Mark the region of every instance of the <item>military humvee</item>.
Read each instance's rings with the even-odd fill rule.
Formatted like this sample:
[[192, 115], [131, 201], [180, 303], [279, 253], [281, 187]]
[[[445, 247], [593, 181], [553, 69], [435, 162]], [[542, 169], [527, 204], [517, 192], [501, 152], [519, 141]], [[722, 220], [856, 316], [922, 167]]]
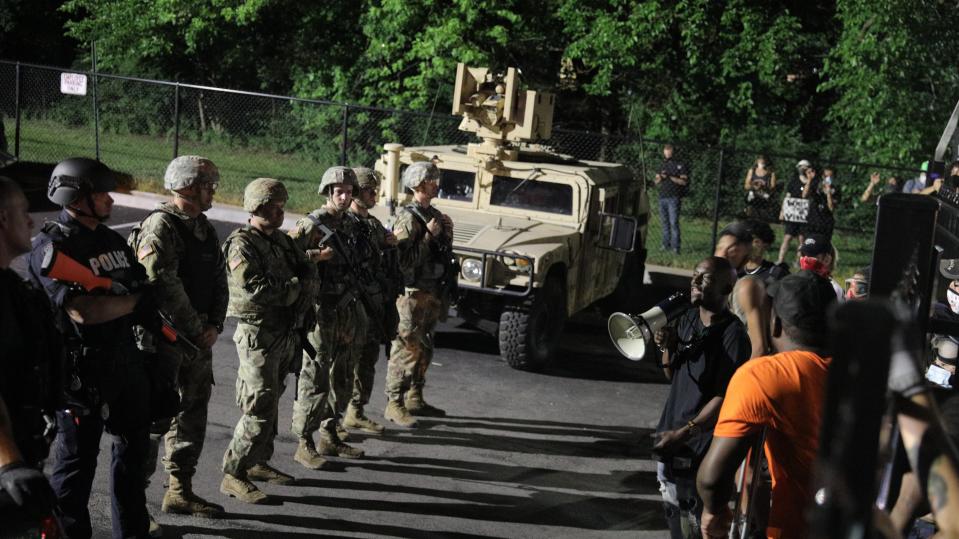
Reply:
[[483, 142], [461, 146], [426, 146], [405, 148], [398, 144], [388, 144], [374, 168], [384, 175], [382, 205], [373, 211], [388, 222], [387, 209], [392, 216], [397, 204], [411, 204], [410, 194], [401, 191], [399, 180], [404, 167], [418, 160], [432, 160], [441, 171], [439, 194], [433, 203], [454, 221], [454, 249], [460, 263], [459, 298], [451, 313], [498, 338], [501, 355], [513, 368], [534, 370], [545, 365], [555, 353], [566, 319], [602, 299], [628, 311], [629, 305], [637, 300], [643, 279], [648, 203], [643, 182], [622, 164], [578, 160], [528, 142], [550, 138], [554, 96], [533, 91], [519, 92], [516, 72], [511, 67], [504, 78], [484, 69], [458, 65], [453, 112], [464, 116], [459, 129], [477, 133]]

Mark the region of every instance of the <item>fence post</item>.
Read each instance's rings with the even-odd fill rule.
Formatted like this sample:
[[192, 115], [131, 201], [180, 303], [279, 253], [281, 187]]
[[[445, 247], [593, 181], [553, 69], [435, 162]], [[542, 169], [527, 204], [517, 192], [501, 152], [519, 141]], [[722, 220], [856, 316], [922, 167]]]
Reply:
[[347, 103], [344, 107], [342, 122], [342, 143], [340, 161], [340, 166], [347, 166], [347, 152], [349, 143], [348, 132], [348, 126], [350, 107]]
[[724, 156], [724, 148], [720, 147], [719, 154], [719, 163], [716, 184], [714, 202], [712, 234], [712, 245], [714, 251], [717, 242], [718, 226], [720, 215], [720, 209], [723, 178]]
[[178, 158], [178, 150], [180, 131], [180, 84], [178, 81], [174, 88], [174, 130], [173, 153], [173, 159]]
[[95, 135], [95, 157], [98, 162], [100, 158], [99, 119], [98, 98], [97, 86], [98, 87], [96, 52], [95, 40], [92, 44], [92, 48], [93, 86], [92, 85], [93, 97], [94, 127]]
[[20, 155], [21, 127], [21, 65], [17, 61], [15, 73], [15, 128], [14, 155], [19, 161]]

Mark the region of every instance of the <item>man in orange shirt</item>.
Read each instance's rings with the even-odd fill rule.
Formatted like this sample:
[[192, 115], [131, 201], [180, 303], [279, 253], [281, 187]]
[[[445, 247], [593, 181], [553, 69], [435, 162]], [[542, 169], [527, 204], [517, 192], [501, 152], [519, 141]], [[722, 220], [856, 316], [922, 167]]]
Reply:
[[818, 441], [829, 361], [826, 345], [826, 311], [836, 296], [829, 281], [810, 271], [801, 271], [769, 286], [766, 293], [772, 298], [771, 339], [777, 354], [753, 359], [738, 369], [729, 384], [710, 448], [700, 467], [697, 481], [704, 508], [701, 524], [704, 537], [726, 537], [732, 516], [728, 506], [735, 472], [750, 447], [754, 435], [767, 428], [765, 451], [772, 480], [772, 499], [767, 530], [768, 538], [805, 537], [805, 509], [812, 500], [811, 482]]

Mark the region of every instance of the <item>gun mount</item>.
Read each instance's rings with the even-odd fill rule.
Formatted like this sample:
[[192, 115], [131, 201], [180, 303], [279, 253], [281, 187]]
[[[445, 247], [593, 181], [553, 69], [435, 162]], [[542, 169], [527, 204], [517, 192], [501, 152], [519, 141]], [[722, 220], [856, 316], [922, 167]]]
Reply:
[[493, 72], [488, 68], [474, 68], [459, 62], [457, 69], [452, 114], [464, 116], [458, 129], [475, 133], [484, 141], [479, 144], [469, 144], [467, 151], [468, 155], [486, 159], [505, 160], [516, 160], [518, 151], [514, 144], [550, 138], [555, 98], [553, 94], [528, 90], [524, 92], [519, 89], [519, 76], [515, 68], [509, 68], [505, 76]]

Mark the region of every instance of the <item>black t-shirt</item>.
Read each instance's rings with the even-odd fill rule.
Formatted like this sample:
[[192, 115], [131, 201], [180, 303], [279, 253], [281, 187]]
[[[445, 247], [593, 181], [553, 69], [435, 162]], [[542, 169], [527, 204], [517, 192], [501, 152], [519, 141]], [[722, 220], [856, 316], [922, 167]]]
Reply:
[[[681, 428], [695, 417], [708, 401], [717, 396], [724, 396], [729, 382], [735, 370], [749, 358], [751, 351], [750, 342], [744, 324], [727, 310], [721, 319], [706, 328], [701, 322], [698, 308], [692, 307], [678, 321], [677, 330], [680, 341], [680, 349], [689, 345], [684, 343], [698, 343], [677, 354], [672, 360], [673, 374], [669, 395], [657, 427], [657, 433]], [[712, 429], [708, 428], [684, 442], [695, 458], [697, 465], [707, 451], [712, 438]]]
[[829, 209], [827, 197], [823, 189], [831, 188], [833, 190], [832, 194], [833, 208], [837, 207], [841, 198], [841, 190], [839, 186], [834, 183], [829, 187], [821, 183], [818, 188], [810, 197], [810, 205], [809, 214], [807, 220], [807, 229], [810, 231], [819, 231], [827, 233], [831, 232], [834, 227], [834, 210]]
[[679, 177], [684, 176], [689, 177], [689, 171], [687, 165], [675, 159], [664, 160], [660, 168], [660, 174], [664, 176], [659, 184], [660, 197], [665, 198], [673, 198], [685, 196], [688, 190], [688, 186], [682, 186], [667, 178], [665, 176]]
[[48, 448], [43, 436], [45, 428], [44, 413], [51, 414], [62, 404], [62, 359], [61, 338], [55, 327], [48, 300], [41, 291], [28, 285], [12, 269], [0, 269], [0, 368], [0, 393], [11, 420], [14, 440], [25, 461], [34, 466], [46, 457]]

